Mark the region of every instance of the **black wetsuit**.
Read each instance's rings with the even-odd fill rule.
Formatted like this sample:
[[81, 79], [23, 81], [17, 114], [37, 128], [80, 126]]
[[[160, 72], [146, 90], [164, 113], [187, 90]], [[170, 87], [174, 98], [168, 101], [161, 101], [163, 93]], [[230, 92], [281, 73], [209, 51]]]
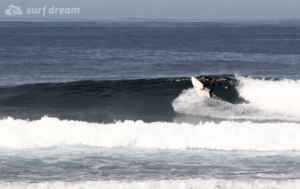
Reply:
[[212, 97], [212, 93], [216, 84], [221, 85], [224, 89], [225, 87], [225, 86], [218, 82], [217, 83], [213, 83], [212, 80], [214, 78], [207, 77], [205, 76], [204, 78], [209, 80], [210, 82], [202, 86], [205, 88], [205, 87], [210, 85], [210, 92], [209, 90], [210, 97]]

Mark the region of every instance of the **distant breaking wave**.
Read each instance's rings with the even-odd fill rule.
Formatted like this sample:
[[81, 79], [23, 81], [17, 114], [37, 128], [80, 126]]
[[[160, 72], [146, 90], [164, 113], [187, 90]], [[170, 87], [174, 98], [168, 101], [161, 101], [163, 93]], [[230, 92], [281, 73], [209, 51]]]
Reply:
[[61, 120], [54, 118], [45, 117], [40, 120], [32, 121], [20, 120], [16, 120], [12, 118], [7, 118], [0, 121], [0, 148], [16, 148], [20, 149], [35, 148], [49, 148], [69, 145], [74, 146], [81, 145], [93, 147], [115, 148], [118, 147], [135, 148], [158, 149], [178, 149], [182, 150], [197, 149], [220, 150], [240, 150], [263, 151], [275, 151], [300, 150], [300, 123], [263, 123], [243, 122], [223, 121], [219, 123], [210, 122], [200, 123], [197, 125], [186, 123], [178, 123], [158, 122], [146, 123], [142, 121], [126, 121], [107, 124], [91, 123], [77, 121]]

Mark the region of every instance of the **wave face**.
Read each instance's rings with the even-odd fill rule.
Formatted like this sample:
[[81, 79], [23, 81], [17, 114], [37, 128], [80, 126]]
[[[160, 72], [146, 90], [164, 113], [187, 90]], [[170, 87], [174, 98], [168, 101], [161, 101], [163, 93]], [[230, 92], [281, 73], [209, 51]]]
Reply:
[[211, 121], [233, 119], [260, 120], [300, 121], [300, 107], [292, 104], [300, 104], [300, 85], [299, 81], [289, 79], [273, 80], [275, 79], [254, 78], [235, 75], [220, 75], [218, 76], [210, 76], [218, 78], [224, 85], [230, 87], [226, 90], [218, 86], [214, 89], [213, 99], [203, 98], [196, 93], [191, 83], [190, 78], [169, 78], [113, 81], [82, 81], [63, 83], [54, 83], [32, 84], [17, 86], [0, 88], [0, 116], [31, 120], [40, 119], [46, 115], [50, 117], [55, 117], [60, 119], [77, 120], [102, 123], [113, 123], [117, 120], [142, 120], [146, 122], [161, 121], [171, 122], [175, 120], [179, 121], [181, 120], [190, 122], [194, 119], [196, 124], [200, 121]]
[[108, 124], [91, 123], [76, 121], [60, 120], [56, 118], [51, 118], [45, 117], [40, 120], [32, 121], [17, 120], [10, 118], [4, 119], [0, 121], [0, 147], [5, 148], [17, 148], [21, 149], [34, 148], [49, 148], [59, 146], [72, 145], [82, 145], [94, 147], [114, 148], [119, 147], [141, 148], [152, 149], [178, 149], [182, 150], [193, 149], [224, 150], [240, 150], [263, 151], [281, 151], [300, 150], [299, 141], [300, 143], [300, 124], [296, 123], [264, 123], [242, 122], [225, 121], [218, 123], [211, 122], [201, 123], [196, 125], [185, 123], [174, 123], [160, 122], [146, 123], [142, 121], [127, 121]]
[[[55, 83], [33, 84], [24, 85], [12, 87], [4, 87], [0, 88], [0, 106], [3, 108], [0, 111], [0, 116], [5, 117], [10, 117], [25, 119], [39, 119], [46, 115], [63, 119], [79, 120], [93, 122], [114, 122], [114, 120], [137, 120], [141, 119], [145, 121], [171, 121], [176, 117], [176, 113], [171, 105], [172, 101], [184, 90], [193, 87], [189, 78], [163, 78], [159, 79], [150, 79], [115, 81], [83, 81], [64, 83]], [[234, 102], [239, 100], [237, 94], [231, 95], [219, 93], [227, 100]]]

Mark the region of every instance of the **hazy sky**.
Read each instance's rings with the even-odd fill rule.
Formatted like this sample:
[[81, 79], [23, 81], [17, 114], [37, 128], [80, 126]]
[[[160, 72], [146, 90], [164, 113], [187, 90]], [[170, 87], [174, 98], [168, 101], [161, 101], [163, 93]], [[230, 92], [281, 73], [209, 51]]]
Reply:
[[[27, 9], [30, 8], [40, 8], [47, 6], [44, 11], [45, 13], [44, 18], [52, 18], [67, 19], [71, 18], [78, 19], [108, 19], [131, 18], [160, 19], [296, 19], [300, 18], [300, 0], [50, 0], [1, 0], [0, 3], [1, 10], [0, 14], [0, 18], [43, 18], [42, 11], [44, 10], [40, 10], [40, 14], [28, 14]], [[11, 15], [7, 16], [5, 13], [9, 5], [19, 6], [23, 13], [22, 15]], [[80, 14], [70, 14], [66, 8], [80, 8]], [[52, 7], [57, 8], [63, 8], [62, 12], [57, 11], [56, 14], [48, 14], [50, 8]]]

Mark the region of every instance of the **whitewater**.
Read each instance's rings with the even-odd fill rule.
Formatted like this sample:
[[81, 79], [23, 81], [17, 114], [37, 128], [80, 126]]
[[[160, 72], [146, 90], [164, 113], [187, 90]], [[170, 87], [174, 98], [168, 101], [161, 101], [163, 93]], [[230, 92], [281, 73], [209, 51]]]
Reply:
[[116, 148], [117, 147], [165, 149], [179, 149], [183, 150], [192, 149], [225, 150], [242, 150], [265, 151], [277, 151], [300, 150], [299, 144], [300, 140], [300, 124], [296, 123], [263, 123], [243, 122], [223, 121], [217, 124], [213, 122], [200, 123], [196, 125], [185, 123], [169, 123], [163, 122], [145, 123], [142, 121], [132, 121], [118, 122], [114, 124], [109, 124], [89, 123], [77, 121], [60, 120], [56, 118], [51, 118], [45, 117], [40, 120], [34, 121], [16, 120], [9, 118], [0, 121], [1, 134], [0, 145], [3, 148], [17, 148], [21, 149], [34, 148], [48, 148], [66, 145], [84, 145], [94, 147]]
[[192, 188], [215, 189], [219, 188], [230, 189], [234, 188], [249, 189], [255, 188], [256, 189], [264, 189], [269, 188], [275, 189], [298, 188], [300, 180], [284, 181], [257, 180], [251, 180], [246, 182], [240, 181], [232, 181], [218, 180], [214, 179], [212, 180], [192, 179], [187, 180], [181, 180], [171, 181], [167, 180], [157, 181], [148, 181], [144, 182], [140, 181], [134, 182], [103, 181], [93, 182], [94, 181], [79, 183], [65, 183], [61, 182], [47, 183], [49, 182], [43, 183], [23, 185], [18, 183], [14, 184], [0, 183], [1, 188], [6, 189], [23, 189], [27, 188], [46, 189], [54, 188], [71, 189], [94, 188], [113, 189], [117, 188], [124, 189], [138, 189], [143, 188], [147, 189], [160, 188], [181, 189]]
[[296, 105], [300, 103], [300, 98], [298, 94], [300, 93], [300, 80], [284, 79], [279, 80], [260, 78], [254, 78], [237, 75], [235, 75], [238, 84], [236, 86], [239, 95], [245, 102], [236, 104], [232, 104], [217, 97], [213, 100], [200, 97], [195, 94], [194, 89], [188, 89], [183, 91], [178, 98], [175, 99], [172, 105], [175, 111], [186, 114], [197, 115], [202, 115], [220, 118], [233, 119], [242, 119], [269, 120], [274, 120], [287, 121], [291, 120], [299, 122], [300, 118], [300, 108]]

